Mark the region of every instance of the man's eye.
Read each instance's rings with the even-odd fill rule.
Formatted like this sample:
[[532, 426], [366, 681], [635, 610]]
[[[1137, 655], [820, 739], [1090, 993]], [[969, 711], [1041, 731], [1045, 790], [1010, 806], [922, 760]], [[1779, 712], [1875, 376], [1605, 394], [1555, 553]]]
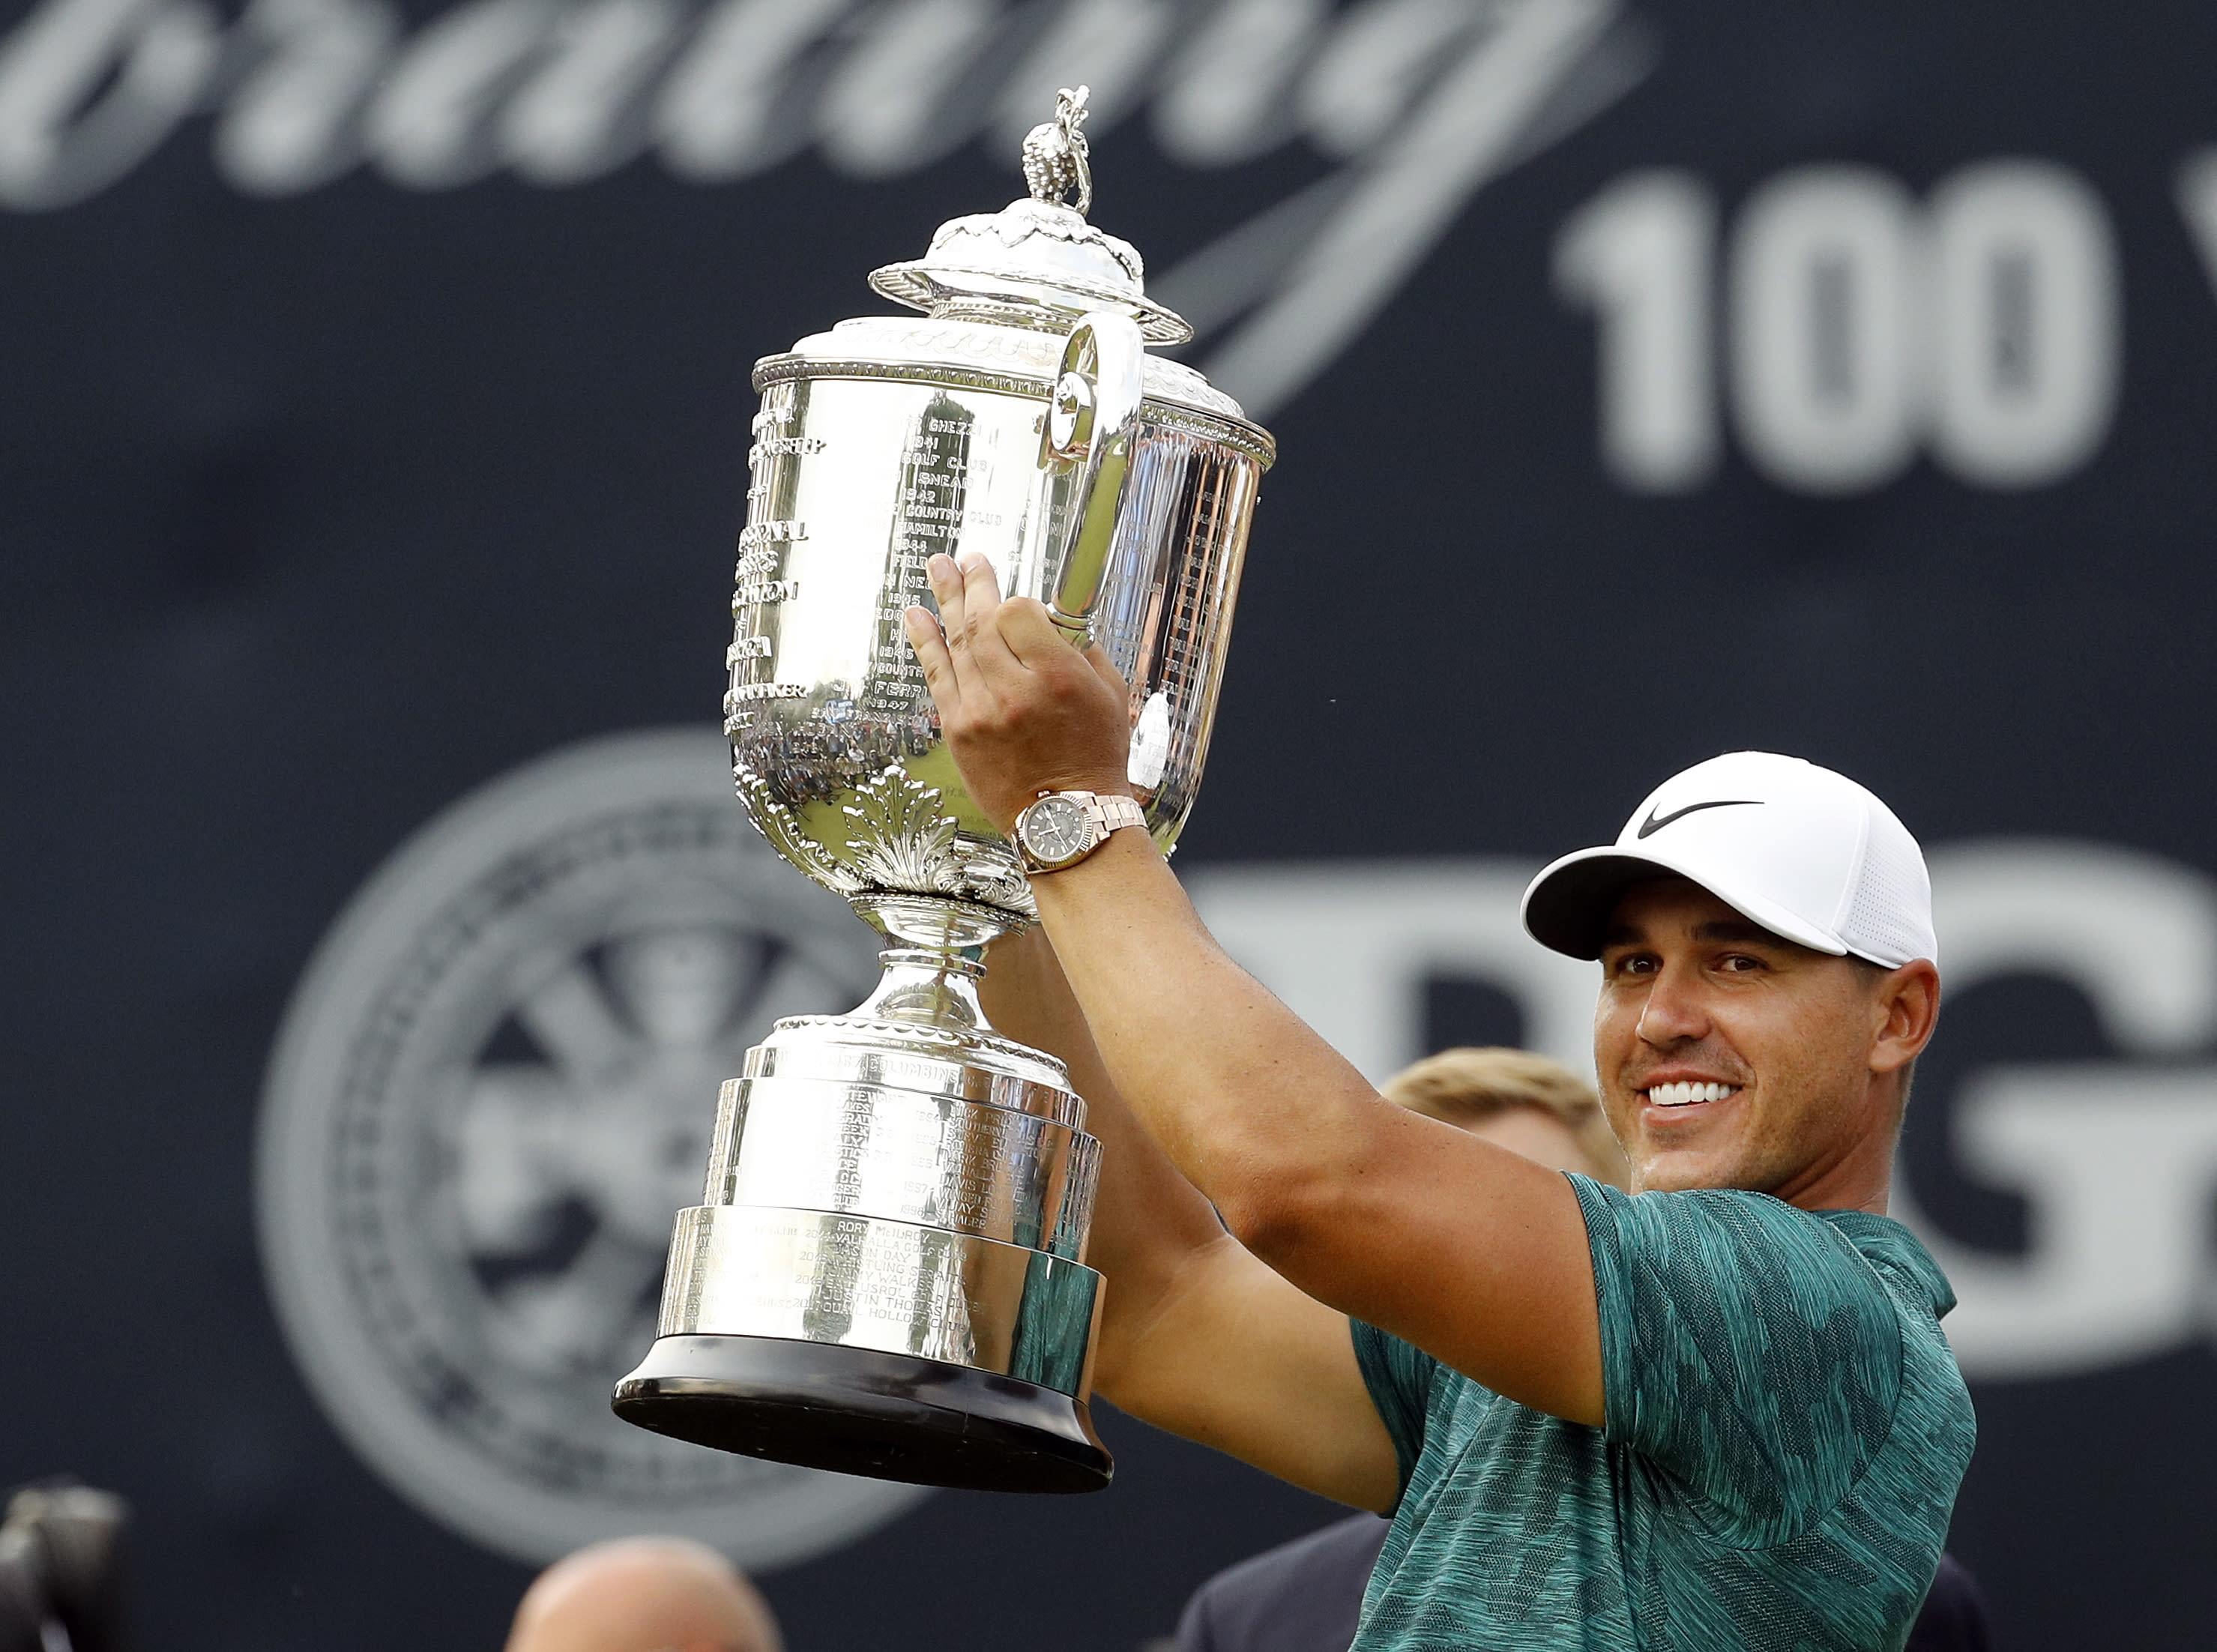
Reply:
[[1748, 955], [1727, 955], [1721, 962], [1721, 968], [1729, 972], [1739, 973], [1751, 972], [1760, 969], [1763, 966], [1761, 961]]

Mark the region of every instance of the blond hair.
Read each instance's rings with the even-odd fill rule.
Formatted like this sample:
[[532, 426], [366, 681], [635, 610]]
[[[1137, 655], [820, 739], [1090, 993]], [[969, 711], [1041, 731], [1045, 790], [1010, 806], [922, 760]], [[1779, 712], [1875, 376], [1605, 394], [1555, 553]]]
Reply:
[[1407, 1067], [1380, 1086], [1385, 1098], [1405, 1109], [1462, 1128], [1516, 1109], [1535, 1111], [1557, 1120], [1568, 1131], [1588, 1161], [1588, 1174], [1621, 1188], [1628, 1187], [1628, 1164], [1609, 1127], [1594, 1088], [1560, 1064], [1532, 1052], [1504, 1047], [1461, 1047], [1441, 1051]]

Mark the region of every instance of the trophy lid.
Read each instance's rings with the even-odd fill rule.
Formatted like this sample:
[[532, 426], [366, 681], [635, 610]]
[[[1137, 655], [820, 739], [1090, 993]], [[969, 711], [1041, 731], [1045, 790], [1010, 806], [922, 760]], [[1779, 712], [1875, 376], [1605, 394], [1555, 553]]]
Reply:
[[[1189, 340], [1194, 331], [1181, 316], [1145, 296], [1143, 261], [1133, 245], [1087, 223], [1092, 193], [1086, 141], [1082, 132], [1089, 88], [1059, 90], [1055, 119], [1034, 127], [1023, 142], [1023, 165], [1029, 194], [996, 213], [958, 217], [940, 226], [923, 258], [883, 266], [870, 275], [870, 286], [889, 299], [937, 316], [966, 314], [1059, 331], [1077, 314], [1105, 307], [1133, 316], [1147, 343], [1174, 345]], [[1062, 199], [1074, 191], [1074, 206]]]

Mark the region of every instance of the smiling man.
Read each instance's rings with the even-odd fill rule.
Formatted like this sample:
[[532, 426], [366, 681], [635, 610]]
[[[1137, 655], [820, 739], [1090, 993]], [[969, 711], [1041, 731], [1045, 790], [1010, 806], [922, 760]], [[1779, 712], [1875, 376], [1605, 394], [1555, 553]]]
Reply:
[[1601, 962], [1595, 1049], [1603, 1100], [1633, 1166], [1633, 1196], [1553, 1170], [1392, 1104], [1214, 945], [1143, 829], [1127, 828], [1128, 694], [1100, 653], [1072, 650], [1035, 602], [1001, 599], [987, 564], [932, 562], [939, 616], [911, 608], [906, 622], [971, 796], [1025, 847], [1047, 939], [1003, 944], [987, 984], [996, 1024], [1067, 1059], [1105, 1151], [1090, 1260], [1108, 1276], [1096, 1386], [1123, 1409], [1393, 1523], [1367, 1596], [1356, 1652], [1472, 1648], [1864, 1652], [1899, 1648], [1932, 1576], [1973, 1434], [1968, 1400], [1937, 1324], [1953, 1296], [1914, 1238], [1884, 1215], [1892, 1154], [1913, 1061], [1932, 1035], [1939, 999], [1928, 884], [1916, 843], [1880, 801], [1843, 777], [1788, 758], [1741, 752], [1666, 781], [1610, 845], [1557, 861], [1527, 893], [1526, 924], [1545, 944]]

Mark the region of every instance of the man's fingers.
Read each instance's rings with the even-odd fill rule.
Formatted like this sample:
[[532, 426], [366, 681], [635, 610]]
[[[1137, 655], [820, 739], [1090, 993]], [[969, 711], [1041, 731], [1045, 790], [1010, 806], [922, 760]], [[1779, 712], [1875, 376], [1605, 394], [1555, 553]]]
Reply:
[[[976, 553], [966, 553], [950, 566], [956, 577], [955, 597], [962, 618], [959, 626], [950, 622], [946, 628], [948, 640], [967, 693], [974, 676], [981, 683], [1022, 670], [1002, 634], [998, 621], [1006, 606], [999, 591], [997, 574], [989, 560]], [[941, 597], [944, 615], [947, 597]], [[942, 559], [934, 559], [936, 570]]]
[[1071, 653], [1078, 653], [1096, 676], [1112, 690], [1120, 702], [1128, 700], [1129, 689], [1099, 642], [1088, 641], [1081, 650], [1054, 621], [1046, 605], [1030, 599], [1012, 597], [1004, 602], [997, 614], [999, 628], [1017, 659], [1031, 671], [1059, 671], [1069, 665]]
[[952, 660], [938, 621], [923, 607], [913, 604], [904, 610], [903, 620], [908, 639], [923, 670], [927, 686], [943, 717], [960, 702], [960, 694]]
[[964, 579], [953, 557], [936, 554], [927, 561], [926, 574], [939, 609], [938, 628], [948, 656], [949, 672], [961, 694], [977, 691], [976, 667], [968, 648], [972, 623]]
[[1046, 605], [1029, 598], [1007, 598], [996, 614], [997, 625], [1016, 660], [1028, 671], [1067, 682], [1077, 655], [1099, 680], [1111, 690], [1119, 703], [1128, 702], [1129, 690], [1100, 644], [1090, 641], [1081, 651], [1053, 618]]
[[966, 552], [954, 564], [963, 577], [962, 596], [966, 616], [973, 627], [981, 630], [1003, 600], [996, 572], [989, 559], [976, 552]]
[[1010, 598], [1000, 606], [997, 616], [998, 628], [1015, 657], [1028, 668], [1053, 667], [1072, 647], [1070, 637], [1054, 624], [1044, 603], [1030, 598]]
[[1090, 642], [1083, 651], [1084, 657], [1106, 685], [1111, 689], [1120, 700], [1128, 700], [1130, 692], [1128, 686], [1110, 660], [1103, 647], [1099, 642]]
[[951, 556], [935, 554], [929, 559], [926, 566], [927, 579], [939, 609], [939, 623], [950, 643], [956, 638], [966, 619], [962, 580]]

